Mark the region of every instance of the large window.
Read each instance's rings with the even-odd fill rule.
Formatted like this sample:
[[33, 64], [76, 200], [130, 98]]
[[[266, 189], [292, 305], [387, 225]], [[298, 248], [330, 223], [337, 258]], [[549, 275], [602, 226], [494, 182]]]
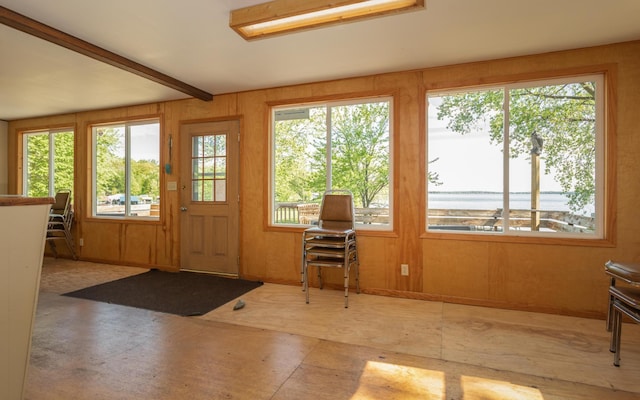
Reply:
[[271, 223], [275, 225], [311, 225], [317, 223], [321, 199], [324, 192], [330, 189], [348, 189], [353, 193], [356, 212], [356, 223], [360, 228], [375, 229], [390, 229], [392, 225], [391, 161], [392, 125], [392, 102], [390, 98], [374, 98], [355, 101], [276, 107], [272, 108]]
[[160, 198], [160, 124], [157, 120], [133, 121], [115, 124], [92, 126], [93, 148], [93, 215], [104, 217], [123, 217], [158, 218]]
[[597, 75], [547, 81], [540, 81], [451, 92], [428, 93], [427, 231], [474, 232], [493, 234], [603, 238], [604, 165], [603, 76]]
[[23, 138], [23, 194], [32, 197], [52, 197], [60, 190], [73, 190], [74, 186], [74, 133], [72, 129], [59, 129], [24, 133]]

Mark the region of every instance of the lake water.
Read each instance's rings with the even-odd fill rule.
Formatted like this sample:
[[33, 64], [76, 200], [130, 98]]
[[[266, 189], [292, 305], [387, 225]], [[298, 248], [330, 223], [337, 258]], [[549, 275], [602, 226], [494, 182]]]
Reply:
[[[430, 192], [428, 195], [428, 207], [436, 209], [458, 209], [481, 210], [490, 210], [499, 208], [503, 208], [503, 193], [471, 192]], [[561, 193], [553, 192], [551, 193], [541, 193], [540, 198], [540, 209], [551, 211], [569, 211], [568, 202], [568, 198]], [[529, 193], [510, 193], [510, 209], [531, 209], [531, 198]], [[592, 215], [595, 211], [594, 205], [589, 205], [583, 211], [585, 215]]]

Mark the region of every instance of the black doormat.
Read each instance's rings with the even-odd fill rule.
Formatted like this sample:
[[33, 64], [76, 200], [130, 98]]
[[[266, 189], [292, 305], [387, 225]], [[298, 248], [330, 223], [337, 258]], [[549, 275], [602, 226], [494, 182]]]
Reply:
[[86, 299], [115, 304], [186, 316], [202, 315], [226, 303], [263, 284], [258, 282], [220, 277], [208, 274], [182, 271], [177, 273], [153, 270], [144, 273], [63, 294], [67, 296]]

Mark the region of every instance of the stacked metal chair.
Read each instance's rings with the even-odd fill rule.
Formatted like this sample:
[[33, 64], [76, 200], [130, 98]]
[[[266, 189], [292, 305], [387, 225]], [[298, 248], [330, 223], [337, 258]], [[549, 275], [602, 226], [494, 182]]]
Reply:
[[55, 194], [55, 202], [52, 206], [48, 221], [46, 241], [49, 243], [52, 253], [56, 259], [58, 255], [55, 241], [60, 240], [64, 240], [74, 260], [77, 259], [72, 233], [73, 216], [73, 212], [71, 204], [71, 190], [61, 190]]
[[[614, 353], [614, 366], [620, 366], [620, 354], [621, 338], [622, 316], [625, 315], [637, 323], [640, 323], [640, 264], [628, 263], [621, 263], [609, 261], [605, 265], [605, 273], [610, 276], [609, 299], [607, 321], [607, 331], [611, 331], [611, 338], [610, 351]], [[616, 286], [617, 279], [622, 281], [626, 285]]]
[[344, 279], [344, 295], [345, 299], [344, 306], [348, 308], [349, 278], [351, 267], [355, 270], [356, 290], [359, 294], [359, 262], [356, 237], [353, 198], [351, 192], [344, 190], [333, 190], [325, 192], [321, 205], [318, 226], [306, 229], [303, 234], [302, 281], [304, 290], [306, 294], [306, 303], [309, 304], [309, 267], [316, 267], [318, 271], [318, 278], [320, 290], [323, 286], [322, 279], [322, 268], [342, 268]]

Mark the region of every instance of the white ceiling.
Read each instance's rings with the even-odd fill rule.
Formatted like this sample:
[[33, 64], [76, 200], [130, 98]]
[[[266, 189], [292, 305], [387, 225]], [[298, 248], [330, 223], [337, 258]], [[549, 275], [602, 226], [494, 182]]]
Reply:
[[[640, 39], [640, 0], [426, 0], [426, 10], [389, 16], [250, 42], [246, 42], [227, 26], [230, 10], [260, 3], [265, 0], [0, 0], [0, 5], [132, 60], [210, 93], [217, 94], [436, 66], [591, 46]], [[7, 120], [185, 98], [184, 94], [0, 24], [0, 119]]]

